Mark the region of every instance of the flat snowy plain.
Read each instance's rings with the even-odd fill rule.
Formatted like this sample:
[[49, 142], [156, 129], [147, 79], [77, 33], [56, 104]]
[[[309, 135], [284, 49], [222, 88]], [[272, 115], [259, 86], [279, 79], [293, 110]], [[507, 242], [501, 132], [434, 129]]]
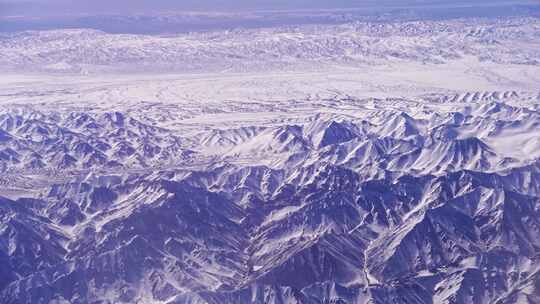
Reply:
[[0, 35], [0, 303], [166, 303], [221, 304], [266, 303], [270, 304], [459, 303], [540, 303], [540, 19], [528, 16], [439, 20], [366, 22], [352, 21], [341, 24], [302, 25], [162, 35], [114, 34], [88, 29], [13, 32]]

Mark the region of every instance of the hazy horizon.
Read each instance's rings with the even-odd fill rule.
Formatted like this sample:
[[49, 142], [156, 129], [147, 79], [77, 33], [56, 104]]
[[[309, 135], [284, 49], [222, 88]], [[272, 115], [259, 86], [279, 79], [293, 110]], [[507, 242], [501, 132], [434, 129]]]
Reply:
[[[467, 17], [488, 17], [540, 15], [540, 2], [527, 0], [473, 1], [429, 0], [425, 1], [411, 0], [404, 1], [386, 0], [377, 1], [325, 0], [294, 0], [290, 1], [280, 0], [237, 0], [233, 1], [211, 0], [187, 0], [180, 3], [170, 0], [135, 0], [131, 1], [125, 0], [110, 1], [96, 0], [92, 2], [59, 0], [28, 0], [24, 1], [0, 0], [0, 32], [16, 32], [20, 31], [77, 28], [90, 28], [112, 33], [157, 34], [241, 28], [257, 28], [284, 25], [323, 24], [332, 24], [363, 20], [402, 20], [411, 19], [438, 20]], [[161, 18], [163, 13], [177, 16], [170, 18]], [[195, 12], [198, 16], [191, 16]]]
[[410, 7], [412, 8], [438, 6], [468, 6], [472, 7], [485, 6], [532, 4], [539, 4], [538, 1], [520, 0], [512, 0], [490, 1], [485, 0], [475, 1], [461, 1], [439, 0], [424, 1], [412, 0], [403, 1], [389, 0], [376, 1], [372, 0], [364, 1], [338, 0], [295, 0], [291, 1], [281, 0], [257, 0], [253, 1], [243, 0], [228, 1], [218, 0], [188, 0], [180, 2], [169, 0], [157, 0], [153, 1], [143, 0], [119, 0], [115, 1], [97, 0], [91, 2], [85, 1], [50, 0], [28, 0], [24, 1], [0, 0], [0, 17], [13, 15], [29, 17], [33, 16], [79, 14], [107, 14], [154, 13], [166, 11], [198, 11], [202, 12], [225, 11], [276, 10], [340, 9], [361, 8], [365, 9], [404, 8]]

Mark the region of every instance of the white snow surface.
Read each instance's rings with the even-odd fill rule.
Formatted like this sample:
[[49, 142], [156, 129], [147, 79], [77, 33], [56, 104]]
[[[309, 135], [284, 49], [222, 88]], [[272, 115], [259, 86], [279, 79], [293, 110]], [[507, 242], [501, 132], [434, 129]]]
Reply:
[[159, 36], [112, 34], [86, 29], [24, 32], [0, 35], [0, 221], [0, 303], [177, 303], [218, 304], [269, 303], [348, 304], [381, 303], [540, 303], [540, 20], [532, 17], [514, 18], [309, 25]]

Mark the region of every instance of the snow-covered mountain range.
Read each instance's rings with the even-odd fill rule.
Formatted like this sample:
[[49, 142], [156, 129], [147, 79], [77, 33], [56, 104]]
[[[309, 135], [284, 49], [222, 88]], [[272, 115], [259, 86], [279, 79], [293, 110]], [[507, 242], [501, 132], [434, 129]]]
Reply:
[[[166, 304], [303, 304], [540, 303], [540, 89], [538, 85], [540, 24], [536, 18], [515, 18], [309, 26], [192, 34], [167, 37], [110, 34], [88, 30], [67, 30], [5, 34], [0, 37], [0, 60], [5, 70], [39, 71], [62, 66], [64, 72], [87, 71], [98, 75], [34, 74], [3, 77], [0, 89], [0, 302], [8, 304], [157, 303]], [[154, 73], [171, 64], [171, 71], [204, 71], [209, 74], [138, 76], [119, 74], [114, 81], [97, 71], [156, 68]]]
[[488, 62], [536, 65], [540, 62], [538, 18], [516, 18], [505, 19], [460, 19], [448, 21], [375, 22], [354, 22], [336, 25], [310, 25], [222, 31], [155, 36], [126, 34], [111, 34], [95, 30], [66, 30], [34, 31], [0, 34], [0, 63], [2, 70], [57, 71], [87, 73], [106, 70], [198, 72], [221, 71], [264, 71], [270, 69], [318, 69], [326, 65], [358, 66], [363, 64], [378, 65], [400, 62], [443, 63], [463, 57], [472, 57]]

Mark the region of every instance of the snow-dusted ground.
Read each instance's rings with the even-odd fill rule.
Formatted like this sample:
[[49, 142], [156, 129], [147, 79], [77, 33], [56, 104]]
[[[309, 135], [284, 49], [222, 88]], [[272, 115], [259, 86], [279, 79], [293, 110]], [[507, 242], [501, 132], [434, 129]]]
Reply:
[[65, 30], [1, 34], [0, 46], [0, 178], [0, 303], [273, 303], [540, 303], [540, 204], [540, 21], [534, 17], [519, 18], [314, 25], [157, 36], [108, 34], [91, 30]]
[[517, 18], [503, 19], [460, 19], [448, 21], [378, 22], [358, 22], [336, 25], [309, 25], [181, 34], [159, 36], [122, 34], [111, 34], [95, 30], [78, 29], [5, 33], [0, 36], [0, 61], [3, 70], [58, 71], [89, 73], [104, 71], [175, 71], [204, 72], [290, 70], [295, 69], [320, 70], [337, 65], [348, 66], [383, 65], [412, 62], [429, 63], [443, 63], [469, 56], [487, 62], [536, 65], [539, 61], [538, 18]]

